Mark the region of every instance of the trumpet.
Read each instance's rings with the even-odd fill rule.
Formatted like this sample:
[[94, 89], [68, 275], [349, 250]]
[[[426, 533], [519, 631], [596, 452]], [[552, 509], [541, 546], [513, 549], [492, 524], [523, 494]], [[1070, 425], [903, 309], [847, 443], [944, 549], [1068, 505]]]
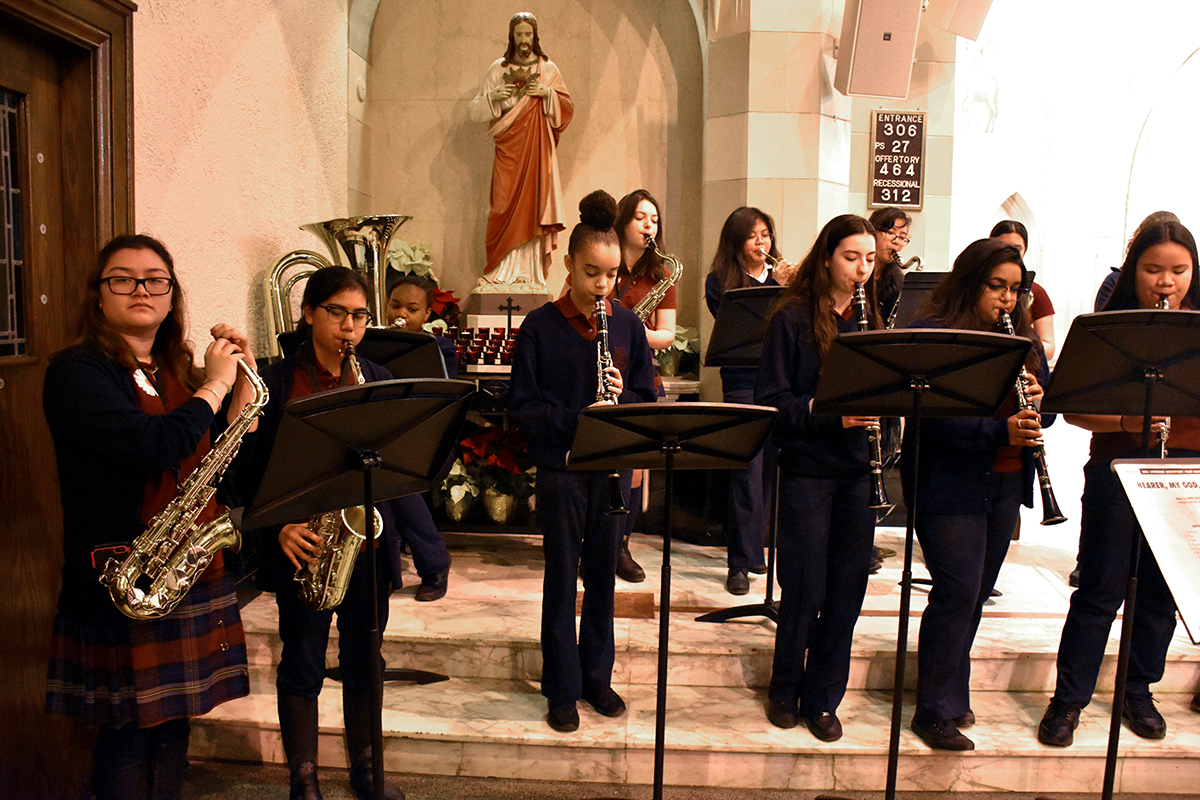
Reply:
[[[355, 561], [366, 538], [366, 514], [363, 505], [311, 516], [307, 526], [322, 539], [321, 549], [315, 561], [301, 567], [294, 579], [300, 584], [299, 594], [302, 601], [312, 610], [327, 610], [337, 607], [343, 600], [349, 584]], [[365, 380], [352, 343], [346, 340], [343, 345], [343, 357], [355, 384], [364, 384]], [[381, 536], [383, 521], [378, 509], [373, 509], [375, 538]]]
[[[607, 382], [607, 370], [613, 366], [609, 343], [605, 302], [603, 296], [596, 295], [595, 300], [594, 312], [597, 328], [597, 383], [596, 402], [614, 405], [618, 404], [618, 398]], [[608, 474], [609, 488], [609, 515], [622, 515], [630, 513], [625, 505], [620, 483], [619, 471], [613, 470]]]
[[[1043, 514], [1042, 525], [1051, 525], [1060, 523], [1066, 520], [1057, 503], [1049, 475], [1044, 445], [1039, 443], [1033, 449], [1032, 454], [1042, 500]], [[1016, 382], [1018, 407], [1022, 410], [1034, 408], [1026, 393], [1027, 381], [1023, 369]], [[1016, 335], [1010, 315], [1006, 312], [1001, 312], [1000, 320], [1005, 332], [1009, 335]]]
[[[888, 500], [883, 474], [882, 436], [880, 422], [878, 420], [867, 426], [870, 449], [871, 495], [870, 509], [890, 508], [892, 504]], [[853, 296], [853, 301], [856, 307], [859, 331], [869, 331], [869, 321], [864, 284], [856, 281]]]
[[[1158, 458], [1164, 459], [1168, 456], [1167, 443], [1170, 433], [1171, 422], [1170, 417], [1166, 417], [1159, 437], [1159, 451]], [[1170, 310], [1170, 294], [1161, 294], [1157, 306], [1160, 310]]]

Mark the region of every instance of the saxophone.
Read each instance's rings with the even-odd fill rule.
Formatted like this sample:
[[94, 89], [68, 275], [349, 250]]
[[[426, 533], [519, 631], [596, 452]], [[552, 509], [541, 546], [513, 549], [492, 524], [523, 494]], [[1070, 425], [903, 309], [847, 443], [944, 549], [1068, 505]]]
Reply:
[[[866, 428], [868, 433], [870, 450], [871, 500], [868, 507], [874, 509], [883, 509], [892, 507], [888, 499], [883, 473], [882, 436], [880, 421], [877, 420]], [[853, 299], [856, 309], [859, 331], [869, 331], [869, 319], [864, 284], [857, 281], [854, 286]]]
[[654, 311], [665, 296], [670, 287], [676, 283], [681, 275], [683, 270], [681, 262], [673, 255], [662, 252], [657, 246], [654, 238], [648, 238], [646, 245], [647, 249], [653, 249], [655, 254], [671, 264], [672, 270], [670, 274], [655, 284], [645, 297], [634, 306], [633, 311], [644, 324], [649, 316]]
[[[900, 262], [899, 252], [893, 252], [892, 260], [901, 270], [906, 271], [915, 264], [916, 271], [921, 271], [923, 267], [922, 261], [918, 256], [914, 256], [904, 262]], [[900, 307], [900, 300], [903, 293], [903, 281], [896, 297], [895, 304], [892, 308], [884, 327], [888, 330], [893, 329], [896, 323], [898, 314]]]
[[254, 399], [245, 406], [197, 467], [180, 486], [177, 496], [151, 520], [146, 530], [133, 541], [131, 551], [121, 562], [112, 557], [106, 562], [99, 580], [108, 590], [118, 610], [134, 620], [148, 620], [171, 613], [221, 549], [228, 547], [235, 552], [241, 548], [241, 534], [231, 522], [228, 513], [197, 527], [196, 519], [214, 495], [220, 478], [236, 454], [243, 438], [268, 400], [269, 395], [264, 383], [242, 359], [237, 366], [254, 389]]
[[[336, 511], [315, 515], [309, 519], [308, 528], [322, 539], [322, 545], [314, 561], [301, 567], [295, 576], [301, 600], [312, 610], [329, 610], [338, 606], [344, 599], [359, 551], [366, 538], [366, 518], [364, 506], [360, 505]], [[343, 347], [343, 356], [355, 384], [366, 383], [356, 356], [353, 344], [347, 341]], [[382, 533], [383, 521], [379, 511], [373, 508], [375, 539]]]

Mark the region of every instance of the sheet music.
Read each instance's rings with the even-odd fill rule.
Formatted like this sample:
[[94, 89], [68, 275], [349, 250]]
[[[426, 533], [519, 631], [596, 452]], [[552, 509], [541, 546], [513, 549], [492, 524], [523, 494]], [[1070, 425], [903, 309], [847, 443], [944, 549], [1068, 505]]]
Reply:
[[1118, 459], [1113, 462], [1113, 469], [1120, 479], [1147, 540], [1173, 596], [1189, 637], [1193, 644], [1199, 644], [1200, 626], [1200, 459]]

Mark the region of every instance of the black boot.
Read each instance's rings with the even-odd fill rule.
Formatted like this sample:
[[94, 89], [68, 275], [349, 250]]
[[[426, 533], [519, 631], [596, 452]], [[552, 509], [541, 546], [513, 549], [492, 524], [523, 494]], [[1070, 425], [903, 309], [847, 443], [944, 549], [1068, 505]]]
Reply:
[[100, 727], [93, 749], [93, 770], [92, 774], [93, 790], [96, 800], [126, 800], [149, 797], [149, 736], [132, 723], [118, 729], [105, 724]]
[[190, 725], [187, 719], [176, 719], [159, 725], [147, 731], [151, 736], [150, 755], [150, 800], [180, 800], [183, 780], [188, 763], [187, 754], [190, 735]]
[[305, 698], [278, 692], [278, 706], [282, 741], [290, 772], [290, 800], [323, 800], [319, 785], [316, 766], [318, 738], [318, 698]]
[[[349, 776], [351, 787], [360, 800], [373, 800], [373, 765], [371, 748], [373, 711], [368, 691], [343, 688], [343, 707], [346, 745], [350, 767]], [[404, 792], [394, 785], [385, 781], [383, 800], [405, 800]]]
[[632, 557], [629, 550], [629, 539], [632, 533], [634, 522], [640, 513], [641, 505], [642, 487], [638, 486], [631, 489], [628, 506], [631, 512], [624, 518], [624, 533], [619, 547], [616, 571], [618, 577], [627, 582], [636, 583], [644, 581], [646, 576], [643, 569]]

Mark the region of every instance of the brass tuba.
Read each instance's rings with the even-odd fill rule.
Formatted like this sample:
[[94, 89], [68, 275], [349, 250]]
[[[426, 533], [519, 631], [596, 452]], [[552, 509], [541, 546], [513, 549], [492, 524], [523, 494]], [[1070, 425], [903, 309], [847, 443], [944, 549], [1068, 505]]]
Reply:
[[331, 220], [299, 226], [322, 240], [332, 256], [331, 260], [312, 250], [296, 250], [283, 255], [274, 265], [264, 280], [269, 309], [268, 324], [272, 349], [276, 348], [278, 334], [294, 330], [290, 300], [291, 293], [298, 282], [317, 270], [329, 266], [347, 266], [363, 274], [370, 289], [368, 300], [377, 325], [382, 325], [387, 301], [386, 254], [391, 237], [399, 227], [412, 217], [404, 215], [376, 215]]
[[[315, 515], [308, 522], [309, 529], [321, 537], [323, 543], [315, 561], [301, 567], [294, 579], [300, 584], [299, 593], [302, 601], [312, 610], [327, 610], [335, 608], [344, 599], [359, 551], [366, 538], [366, 517], [363, 506], [359, 505], [341, 510]], [[365, 383], [353, 346], [348, 340], [344, 346], [343, 354], [355, 384]], [[380, 536], [384, 525], [379, 510], [373, 509], [375, 538]]]
[[654, 311], [665, 296], [670, 287], [674, 285], [682, 275], [683, 267], [678, 258], [673, 255], [663, 252], [658, 248], [654, 238], [648, 238], [646, 245], [647, 249], [652, 248], [655, 254], [671, 264], [672, 268], [671, 273], [655, 284], [643, 299], [634, 306], [633, 311], [644, 324], [649, 316]]
[[133, 541], [131, 552], [121, 561], [111, 557], [104, 566], [99, 582], [107, 587], [118, 610], [132, 619], [145, 620], [160, 617], [171, 612], [220, 550], [228, 546], [234, 553], [241, 548], [241, 534], [231, 522], [227, 513], [197, 528], [196, 520], [214, 494], [220, 478], [238, 451], [242, 439], [270, 397], [265, 384], [243, 360], [238, 360], [238, 368], [254, 389], [255, 395], [223, 433], [209, 452], [179, 488], [177, 496], [151, 520], [146, 530]]

